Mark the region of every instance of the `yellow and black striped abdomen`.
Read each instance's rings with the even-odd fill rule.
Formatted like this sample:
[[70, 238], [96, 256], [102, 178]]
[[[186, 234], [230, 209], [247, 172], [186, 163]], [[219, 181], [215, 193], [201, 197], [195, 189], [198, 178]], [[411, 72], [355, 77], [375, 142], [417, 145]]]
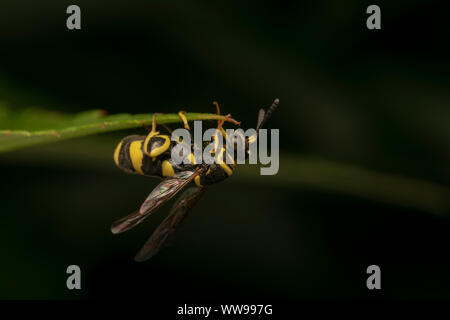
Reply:
[[159, 158], [152, 159], [142, 152], [145, 136], [132, 135], [124, 138], [118, 145], [114, 153], [114, 160], [117, 166], [122, 170], [128, 173], [141, 174], [141, 175], [162, 177], [162, 165], [163, 159]]

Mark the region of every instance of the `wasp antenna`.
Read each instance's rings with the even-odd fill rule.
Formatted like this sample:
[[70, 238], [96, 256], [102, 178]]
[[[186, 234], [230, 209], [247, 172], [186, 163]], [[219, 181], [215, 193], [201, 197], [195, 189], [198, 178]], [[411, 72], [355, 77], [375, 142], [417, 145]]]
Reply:
[[280, 99], [276, 98], [269, 109], [268, 110], [265, 117], [265, 120], [269, 119], [274, 110], [278, 107], [279, 101], [279, 100]]

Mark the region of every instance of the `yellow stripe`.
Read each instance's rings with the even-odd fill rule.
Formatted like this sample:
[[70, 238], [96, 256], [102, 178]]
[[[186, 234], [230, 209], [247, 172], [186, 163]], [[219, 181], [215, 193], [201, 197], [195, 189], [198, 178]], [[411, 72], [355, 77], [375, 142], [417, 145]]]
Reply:
[[156, 157], [167, 151], [170, 146], [170, 139], [168, 136], [164, 135], [159, 135], [155, 137], [157, 137], [164, 138], [165, 140], [164, 144], [161, 146], [150, 151], [150, 152], [148, 155], [151, 157]]
[[169, 177], [174, 176], [175, 173], [172, 166], [169, 162], [170, 161], [164, 160], [162, 163], [162, 175], [166, 177]]
[[122, 140], [117, 146], [114, 152], [114, 162], [115, 162], [118, 167], [119, 165], [119, 155], [123, 142]]
[[195, 157], [193, 153], [191, 153], [188, 158], [190, 159], [188, 160], [192, 163], [190, 164], [197, 164], [195, 160]]
[[231, 176], [233, 171], [231, 169], [227, 164], [223, 162], [223, 153], [225, 150], [226, 149], [222, 148], [217, 158], [217, 162], [227, 174], [229, 176]]
[[257, 137], [257, 134], [253, 134], [255, 135], [250, 136], [248, 139], [249, 144], [251, 144], [255, 142]]
[[196, 176], [194, 179], [195, 184], [199, 187], [200, 187], [200, 188], [204, 186], [200, 184], [200, 176]]
[[186, 119], [185, 112], [183, 111], [179, 111], [181, 112], [178, 112], [179, 117], [181, 118], [184, 124], [185, 129], [190, 130], [190, 129], [187, 118]]
[[220, 130], [224, 138], [226, 139], [227, 137], [226, 131], [222, 128], [220, 128]]
[[148, 155], [150, 154], [147, 151], [147, 147], [149, 142], [152, 137], [158, 135], [159, 133], [160, 132], [151, 131], [147, 136], [145, 140], [144, 141], [144, 150], [145, 148], [144, 152]]
[[135, 170], [136, 171], [141, 174], [144, 174], [142, 170], [143, 157], [144, 155], [141, 148], [142, 146], [142, 140], [140, 141], [135, 141], [131, 143], [129, 148], [130, 156], [133, 166]]
[[227, 174], [229, 176], [231, 176], [233, 171], [231, 170], [229, 166], [223, 163], [219, 163], [219, 164], [224, 170]]

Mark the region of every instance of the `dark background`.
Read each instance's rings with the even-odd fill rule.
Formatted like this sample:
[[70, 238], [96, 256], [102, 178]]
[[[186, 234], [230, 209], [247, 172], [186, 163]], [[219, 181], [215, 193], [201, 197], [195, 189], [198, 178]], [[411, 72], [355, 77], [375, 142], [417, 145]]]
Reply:
[[[111, 113], [177, 112], [180, 108], [195, 112], [214, 112], [213, 99], [221, 103], [223, 111], [242, 121], [244, 127], [254, 127], [258, 108], [268, 107], [277, 96], [282, 103], [268, 125], [281, 131], [280, 175], [271, 177], [259, 175], [257, 169], [244, 167], [225, 182], [210, 189], [182, 227], [174, 244], [146, 263], [134, 263], [133, 256], [171, 207], [164, 207], [147, 222], [122, 236], [114, 236], [109, 232], [110, 223], [136, 209], [158, 181], [125, 174], [115, 168], [111, 155], [120, 138], [131, 133], [146, 133], [141, 129], [83, 138], [0, 155], [1, 188], [0, 277], [0, 299], [36, 299], [143, 298], [156, 304], [166, 301], [272, 301], [306, 299], [449, 299], [450, 291], [448, 248], [450, 237], [450, 205], [446, 196], [425, 206], [416, 205], [428, 192], [409, 194], [407, 182], [401, 202], [389, 197], [391, 185], [381, 184], [374, 186], [384, 196], [372, 197], [358, 193], [357, 177], [344, 174], [336, 177], [350, 186], [354, 192], [331, 187], [313, 174], [314, 186], [303, 181], [300, 172], [309, 172], [303, 157], [313, 157], [355, 168], [362, 167], [377, 173], [425, 181], [449, 195], [450, 169], [450, 112], [447, 13], [437, 1], [260, 1], [256, 3], [196, 1], [2, 1], [0, 5], [0, 102], [15, 111], [32, 106], [71, 113], [101, 108]], [[72, 3], [82, 7], [82, 30], [69, 32], [66, 27], [66, 7]], [[366, 290], [366, 268], [373, 263], [382, 267], [382, 291]], [[66, 268], [75, 263], [82, 269], [82, 291], [66, 290]], [[382, 30], [366, 29], [366, 7], [378, 3], [382, 13]]]

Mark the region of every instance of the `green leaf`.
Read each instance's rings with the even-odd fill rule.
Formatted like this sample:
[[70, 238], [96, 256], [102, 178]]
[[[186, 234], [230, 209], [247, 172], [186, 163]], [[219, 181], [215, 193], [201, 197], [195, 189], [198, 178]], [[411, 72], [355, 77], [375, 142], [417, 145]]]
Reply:
[[[12, 112], [5, 107], [0, 105], [0, 153], [22, 148], [29, 146], [53, 142], [84, 136], [126, 129], [142, 127], [144, 125], [151, 125], [153, 114], [135, 114], [137, 115], [124, 114], [106, 115], [106, 112], [102, 110], [93, 110], [87, 111], [73, 115], [56, 112], [34, 108], [25, 109], [18, 112]], [[226, 116], [222, 116], [215, 114], [193, 113], [186, 113], [187, 121], [200, 120], [227, 120]], [[161, 114], [157, 116], [157, 124], [165, 124], [181, 122], [180, 117], [176, 114]]]

